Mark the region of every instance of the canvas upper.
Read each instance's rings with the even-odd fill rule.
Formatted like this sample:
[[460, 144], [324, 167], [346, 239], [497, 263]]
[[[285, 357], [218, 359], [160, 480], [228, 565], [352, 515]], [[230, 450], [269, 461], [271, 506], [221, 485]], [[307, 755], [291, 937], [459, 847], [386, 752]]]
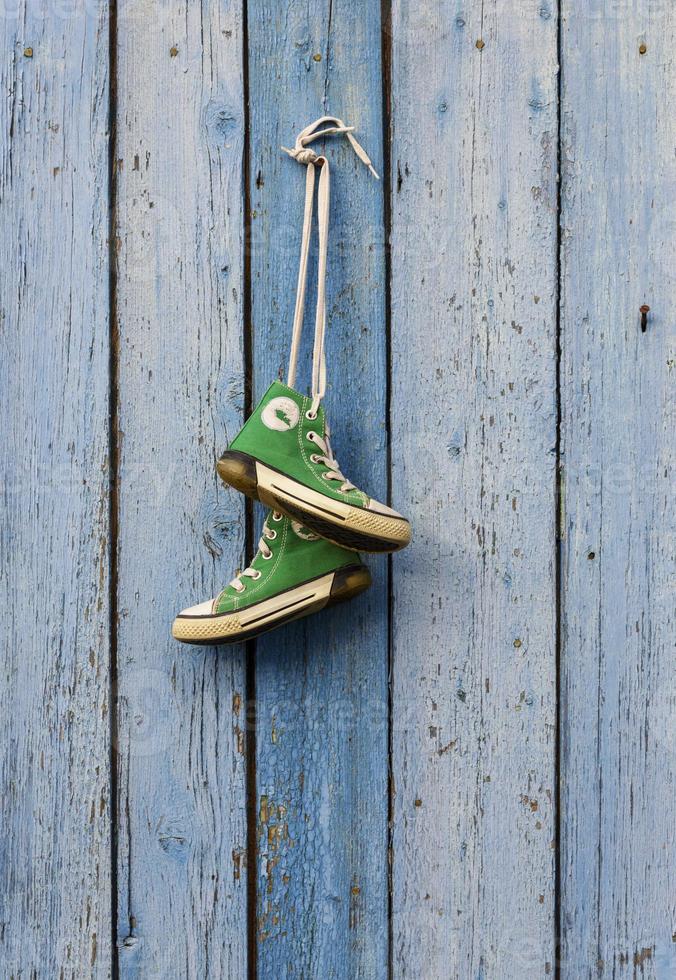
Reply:
[[[328, 465], [312, 461], [319, 453], [308, 435], [313, 432], [325, 441], [327, 430], [324, 408], [320, 403], [314, 420], [306, 417], [312, 406], [312, 398], [301, 394], [280, 381], [274, 381], [269, 388], [229, 448], [246, 453], [292, 477], [301, 483], [336, 500], [361, 508], [369, 508], [370, 498], [360, 489], [340, 490], [342, 481], [328, 480], [323, 475], [329, 471]], [[382, 511], [397, 514], [387, 507]]]
[[[272, 557], [266, 558], [263, 549], [259, 549], [249, 568], [261, 575], [255, 578], [245, 574], [233, 580], [216, 598], [185, 610], [180, 614], [184, 616], [207, 616], [237, 611], [286, 591], [296, 586], [359, 560], [359, 556], [312, 533], [288, 517], [270, 513], [265, 521], [262, 539]], [[238, 592], [237, 583], [245, 588]]]

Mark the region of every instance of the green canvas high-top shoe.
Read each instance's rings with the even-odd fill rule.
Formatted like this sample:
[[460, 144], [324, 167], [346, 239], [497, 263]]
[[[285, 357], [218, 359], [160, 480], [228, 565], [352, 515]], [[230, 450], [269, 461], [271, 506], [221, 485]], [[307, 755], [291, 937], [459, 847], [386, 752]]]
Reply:
[[[240, 432], [217, 464], [218, 473], [226, 483], [296, 520], [321, 536], [348, 549], [375, 552], [391, 552], [405, 547], [411, 539], [410, 525], [405, 517], [356, 488], [341, 472], [330, 445], [329, 432], [321, 402], [326, 388], [324, 341], [326, 321], [325, 286], [327, 258], [330, 178], [328, 160], [306, 147], [308, 142], [326, 135], [344, 132], [359, 157], [377, 177], [368, 157], [352, 135], [352, 129], [334, 117], [323, 117], [301, 132], [290, 155], [307, 166], [306, 193], [300, 263], [287, 386], [275, 380]], [[316, 167], [320, 169], [318, 201], [319, 254], [318, 259], [318, 286], [312, 371], [312, 397], [303, 396], [294, 389], [297, 359], [303, 322]], [[324, 129], [316, 128], [326, 122], [333, 124]]]
[[292, 620], [309, 615], [326, 607], [352, 598], [370, 586], [371, 578], [368, 568], [361, 563], [359, 556], [324, 540], [278, 512], [272, 512], [265, 521], [258, 551], [250, 566], [239, 573], [217, 597], [183, 611], [175, 619], [172, 628], [173, 637], [185, 643], [205, 645], [234, 643], [249, 639]]
[[313, 410], [312, 399], [279, 382], [273, 382], [245, 425], [218, 462], [217, 470], [224, 482], [301, 522], [316, 533], [346, 548], [374, 552], [396, 551], [409, 543], [411, 535], [409, 522], [394, 510], [371, 499], [343, 476], [332, 453], [323, 407]]

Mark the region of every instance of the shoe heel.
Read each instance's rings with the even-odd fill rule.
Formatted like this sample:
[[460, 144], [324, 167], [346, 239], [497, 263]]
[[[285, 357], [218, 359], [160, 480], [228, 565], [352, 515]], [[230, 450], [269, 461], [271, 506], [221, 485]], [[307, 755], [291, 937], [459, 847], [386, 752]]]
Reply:
[[259, 499], [255, 460], [247, 454], [232, 450], [228, 450], [223, 453], [217, 463], [217, 472], [221, 479], [227, 484], [254, 499]]
[[334, 579], [331, 587], [330, 596], [328, 604], [331, 605], [349, 600], [367, 589], [371, 584], [371, 576], [368, 568], [363, 565], [351, 565], [337, 570], [334, 574]]

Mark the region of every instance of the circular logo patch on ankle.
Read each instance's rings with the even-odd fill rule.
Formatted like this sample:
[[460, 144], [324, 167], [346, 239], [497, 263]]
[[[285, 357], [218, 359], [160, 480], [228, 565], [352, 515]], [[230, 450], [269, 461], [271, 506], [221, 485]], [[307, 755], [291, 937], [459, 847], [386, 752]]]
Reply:
[[287, 431], [292, 429], [298, 424], [299, 418], [299, 409], [295, 402], [289, 398], [283, 397], [279, 397], [271, 400], [265, 407], [262, 412], [261, 418], [266, 427], [272, 430], [281, 431]]
[[319, 536], [306, 528], [297, 522], [293, 521], [292, 524], [292, 528], [294, 532], [299, 538], [310, 541], [318, 540]]

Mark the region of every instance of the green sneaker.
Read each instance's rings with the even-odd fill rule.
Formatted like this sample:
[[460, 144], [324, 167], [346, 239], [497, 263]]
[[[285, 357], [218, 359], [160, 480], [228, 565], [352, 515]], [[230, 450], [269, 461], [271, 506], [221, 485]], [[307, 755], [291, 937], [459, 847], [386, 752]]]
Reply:
[[217, 464], [218, 473], [224, 482], [301, 523], [317, 534], [347, 549], [380, 552], [396, 551], [406, 546], [412, 537], [409, 522], [399, 513], [371, 499], [344, 477], [332, 452], [323, 407], [313, 408], [313, 400], [277, 380], [272, 384], [247, 422]]
[[[301, 131], [289, 155], [307, 167], [306, 192], [299, 272], [287, 386], [278, 381], [273, 383], [244, 427], [218, 462], [218, 474], [228, 484], [296, 520], [324, 538], [348, 549], [381, 552], [397, 551], [407, 545], [412, 537], [409, 523], [402, 515], [370, 498], [343, 476], [331, 450], [329, 433], [321, 403], [326, 388], [326, 367], [324, 353], [326, 318], [325, 288], [329, 222], [329, 164], [326, 156], [319, 156], [307, 146], [313, 140], [334, 134], [345, 134], [355, 152], [377, 178], [369, 158], [352, 134], [352, 129], [335, 117], [324, 117]], [[312, 370], [312, 398], [301, 395], [294, 389], [297, 359], [303, 323], [316, 168], [320, 170], [318, 197], [318, 285]]]
[[172, 628], [173, 637], [181, 642], [203, 645], [234, 643], [249, 639], [292, 620], [309, 615], [326, 607], [352, 598], [370, 586], [371, 578], [368, 568], [361, 563], [358, 556], [320, 538], [297, 523], [274, 511], [265, 521], [258, 551], [250, 566], [236, 576], [217, 598], [184, 610], [175, 619]]

